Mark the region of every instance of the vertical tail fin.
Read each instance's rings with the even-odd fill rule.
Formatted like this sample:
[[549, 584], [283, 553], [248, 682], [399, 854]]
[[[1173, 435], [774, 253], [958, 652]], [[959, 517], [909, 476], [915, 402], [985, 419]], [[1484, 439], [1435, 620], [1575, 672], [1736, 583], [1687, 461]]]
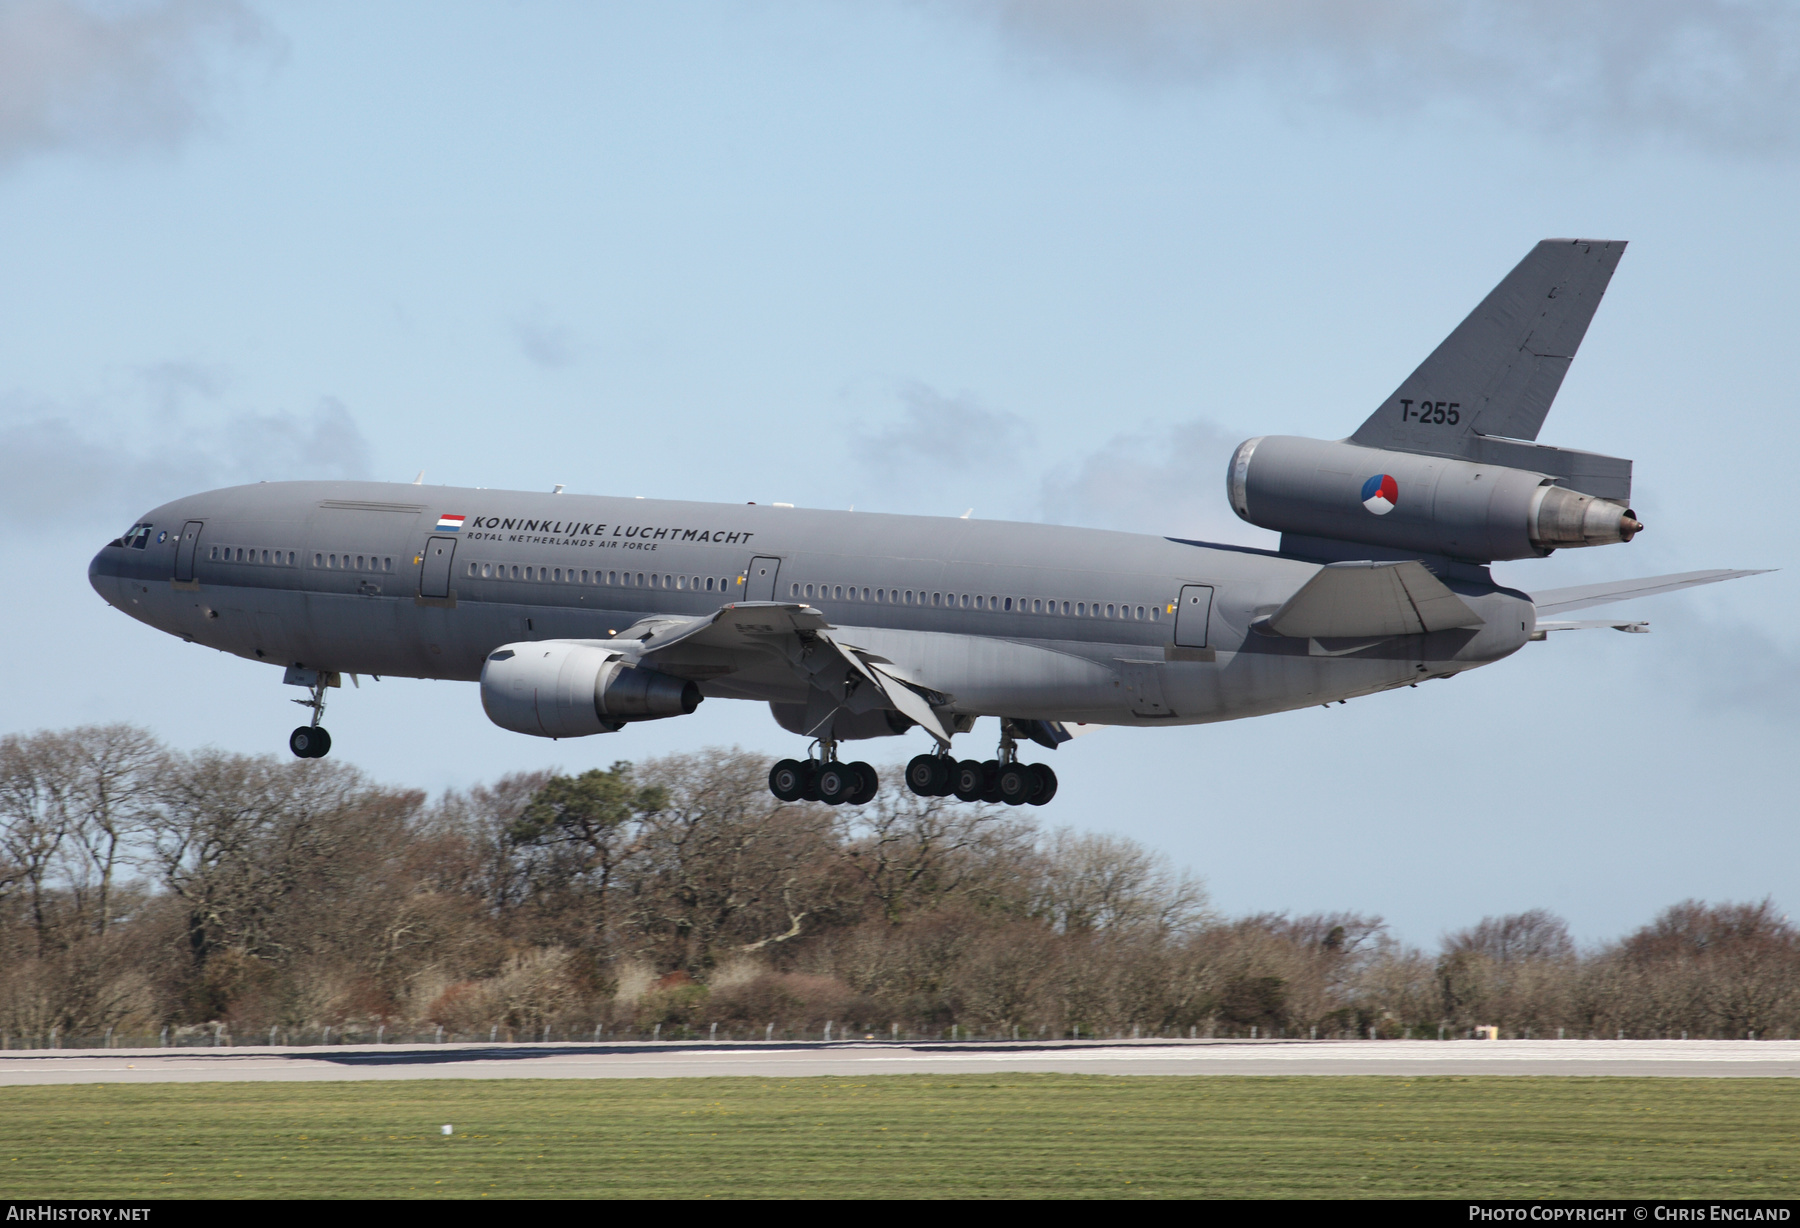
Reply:
[[1626, 246], [1624, 241], [1544, 240], [1537, 245], [1350, 438], [1360, 445], [1417, 453], [1478, 458], [1482, 437], [1534, 441]]

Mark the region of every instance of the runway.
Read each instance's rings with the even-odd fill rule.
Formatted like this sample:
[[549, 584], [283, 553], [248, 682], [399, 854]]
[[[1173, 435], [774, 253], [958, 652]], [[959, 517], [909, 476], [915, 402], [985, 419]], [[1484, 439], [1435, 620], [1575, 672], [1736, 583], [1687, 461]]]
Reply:
[[957, 1075], [1038, 1072], [1120, 1075], [1238, 1075], [1800, 1077], [1800, 1041], [1471, 1041], [1377, 1041], [1184, 1041], [901, 1043], [874, 1042], [737, 1044], [649, 1043], [453, 1045], [0, 1051], [0, 1085], [418, 1079], [753, 1077], [865, 1076], [909, 1074]]

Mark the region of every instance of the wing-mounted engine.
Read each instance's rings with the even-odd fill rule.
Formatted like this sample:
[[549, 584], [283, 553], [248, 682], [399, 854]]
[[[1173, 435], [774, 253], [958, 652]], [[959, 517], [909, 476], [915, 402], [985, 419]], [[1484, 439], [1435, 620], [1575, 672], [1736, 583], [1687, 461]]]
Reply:
[[573, 737], [616, 731], [627, 722], [691, 714], [703, 699], [696, 683], [633, 665], [627, 655], [601, 642], [541, 641], [505, 645], [489, 654], [481, 674], [481, 698], [485, 712], [496, 725], [517, 732], [552, 738]]
[[[1228, 474], [1228, 493], [1234, 512], [1247, 522], [1279, 532], [1485, 562], [1546, 556], [1556, 549], [1629, 541], [1643, 527], [1625, 501], [1603, 495], [1615, 478], [1585, 482], [1596, 494], [1564, 484], [1579, 479], [1472, 461], [1365, 447], [1349, 442], [1272, 436], [1248, 440], [1236, 450]], [[1546, 454], [1589, 456], [1560, 449], [1540, 448]]]

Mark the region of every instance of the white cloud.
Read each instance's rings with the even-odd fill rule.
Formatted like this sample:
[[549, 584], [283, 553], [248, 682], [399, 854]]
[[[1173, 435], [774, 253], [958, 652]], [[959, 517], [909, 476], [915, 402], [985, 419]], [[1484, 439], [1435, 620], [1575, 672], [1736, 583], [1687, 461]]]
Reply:
[[1042, 483], [1040, 502], [1043, 518], [1053, 522], [1257, 546], [1274, 546], [1276, 536], [1241, 522], [1230, 511], [1225, 491], [1226, 468], [1234, 447], [1242, 440], [1229, 437], [1209, 422], [1193, 421], [1175, 427], [1114, 436], [1075, 465], [1051, 472]]
[[866, 462], [883, 471], [903, 470], [909, 474], [990, 469], [1029, 444], [1030, 435], [1022, 418], [1009, 412], [986, 408], [969, 394], [950, 395], [918, 382], [908, 382], [895, 390], [901, 406], [901, 416], [865, 433], [857, 448]]
[[1800, 6], [1785, 0], [1388, 0], [975, 0], [947, 11], [983, 14], [1013, 46], [1037, 59], [1143, 84], [1209, 84], [1248, 75], [1286, 99], [1379, 114], [1402, 113], [1447, 103], [1545, 131], [1581, 130], [1597, 136], [1668, 136], [1706, 147], [1756, 151], [1791, 147], [1800, 140]]
[[64, 0], [0, 0], [0, 170], [36, 153], [73, 148], [112, 152], [144, 147], [172, 147], [210, 119], [211, 105], [231, 57], [268, 53], [275, 43], [267, 25], [238, 0], [145, 0], [106, 4]]
[[558, 369], [569, 366], [581, 356], [582, 348], [573, 331], [557, 323], [539, 309], [515, 318], [511, 326], [514, 339], [524, 356], [535, 365], [547, 369]]
[[18, 525], [108, 529], [168, 498], [220, 486], [264, 480], [368, 477], [369, 446], [346, 407], [330, 397], [301, 412], [273, 414], [234, 411], [219, 403], [224, 380], [216, 373], [182, 364], [170, 364], [141, 372], [126, 391], [73, 404], [50, 404], [16, 395], [0, 397], [0, 513]]

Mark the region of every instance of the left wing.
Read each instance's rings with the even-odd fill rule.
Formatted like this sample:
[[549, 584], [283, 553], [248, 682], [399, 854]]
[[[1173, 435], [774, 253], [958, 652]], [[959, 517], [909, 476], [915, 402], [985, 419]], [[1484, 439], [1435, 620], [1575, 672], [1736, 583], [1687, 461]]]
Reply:
[[832, 626], [817, 609], [800, 603], [743, 602], [726, 605], [711, 615], [693, 618], [649, 618], [627, 629], [617, 639], [639, 641], [635, 656], [646, 661], [679, 646], [778, 656], [813, 685], [853, 712], [880, 707], [896, 710], [916, 723], [946, 747], [951, 736], [933, 708], [931, 696], [941, 703], [943, 697], [904, 678], [888, 659], [836, 639]]

